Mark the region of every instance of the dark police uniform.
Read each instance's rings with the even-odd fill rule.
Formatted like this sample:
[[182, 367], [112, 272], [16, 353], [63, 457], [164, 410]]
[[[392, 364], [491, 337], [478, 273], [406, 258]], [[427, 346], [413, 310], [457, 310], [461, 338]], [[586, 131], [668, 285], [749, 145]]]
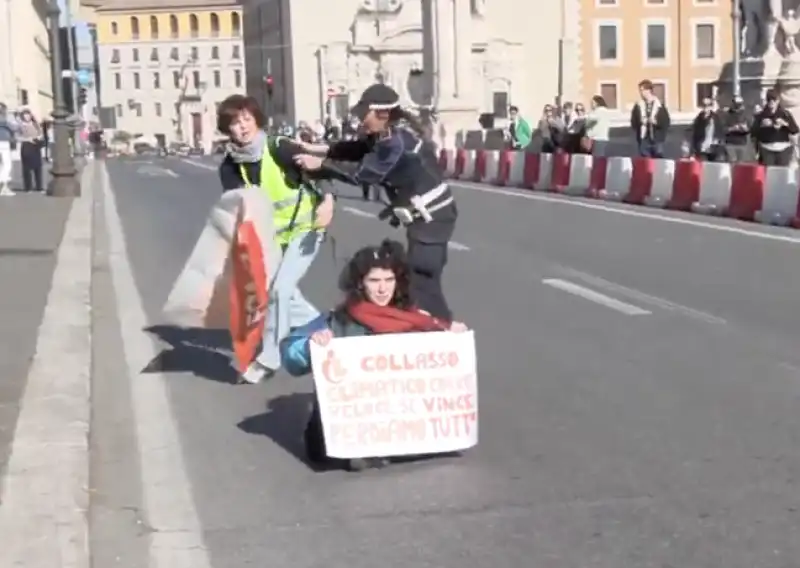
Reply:
[[[458, 213], [453, 193], [444, 181], [433, 144], [422, 140], [413, 132], [405, 127], [393, 126], [387, 132], [333, 144], [324, 163], [326, 172], [354, 185], [373, 185], [383, 188], [390, 204], [380, 217], [390, 219], [394, 225], [404, 224], [407, 231], [409, 267], [411, 271], [411, 297], [418, 307], [436, 317], [450, 321], [453, 317], [444, 296], [441, 279], [448, 257], [448, 244], [453, 234]], [[388, 86], [380, 84], [369, 87], [354, 110], [357, 115], [371, 108], [389, 109], [398, 105], [399, 96]], [[335, 161], [358, 163], [351, 171]]]

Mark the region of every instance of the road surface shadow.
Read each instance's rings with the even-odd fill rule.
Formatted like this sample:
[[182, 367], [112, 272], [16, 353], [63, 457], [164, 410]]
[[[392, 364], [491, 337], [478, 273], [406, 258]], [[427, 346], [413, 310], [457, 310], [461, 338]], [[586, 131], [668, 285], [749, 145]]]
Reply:
[[168, 345], [151, 361], [143, 368], [142, 373], [172, 373], [189, 372], [196, 376], [219, 382], [235, 383], [238, 377], [237, 372], [233, 366], [229, 352], [231, 347], [229, 335], [226, 331], [194, 328], [186, 328], [164, 325], [147, 327], [144, 331], [153, 334]]
[[303, 437], [303, 433], [314, 401], [314, 393], [292, 393], [281, 395], [267, 401], [266, 412], [249, 417], [243, 420], [237, 425], [240, 430], [249, 434], [264, 435], [268, 437], [285, 451], [315, 471], [324, 471], [332, 468], [327, 467], [321, 468], [307, 461]]
[[[331, 459], [327, 464], [311, 464], [306, 457], [303, 434], [314, 400], [314, 393], [293, 393], [285, 395], [281, 395], [267, 401], [267, 412], [246, 418], [236, 425], [239, 429], [248, 434], [265, 435], [285, 451], [314, 471], [321, 472], [344, 469], [343, 460]], [[462, 451], [439, 454], [396, 456], [388, 458], [391, 466], [431, 463], [447, 458], [456, 458], [462, 456]]]

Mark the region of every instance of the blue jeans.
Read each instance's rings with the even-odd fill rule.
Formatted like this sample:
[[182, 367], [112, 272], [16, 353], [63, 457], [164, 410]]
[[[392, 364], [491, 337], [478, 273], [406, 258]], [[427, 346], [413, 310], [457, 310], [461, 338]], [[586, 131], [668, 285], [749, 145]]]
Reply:
[[657, 159], [660, 159], [664, 157], [663, 144], [647, 139], [643, 139], [638, 143], [639, 156]]
[[268, 307], [261, 352], [255, 359], [262, 365], [271, 369], [277, 369], [281, 367], [279, 347], [280, 343], [289, 333], [292, 328], [302, 326], [319, 316], [319, 311], [306, 300], [299, 289], [299, 283], [310, 267], [319, 250], [324, 237], [324, 231], [311, 231], [298, 236], [288, 243], [283, 253], [283, 257], [273, 282], [269, 296]]

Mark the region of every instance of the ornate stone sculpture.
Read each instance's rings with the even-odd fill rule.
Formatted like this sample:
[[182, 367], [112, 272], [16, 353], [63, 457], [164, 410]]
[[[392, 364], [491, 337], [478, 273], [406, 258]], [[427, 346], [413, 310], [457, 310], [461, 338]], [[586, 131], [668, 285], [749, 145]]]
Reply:
[[482, 17], [486, 15], [486, 0], [471, 0], [472, 6], [472, 10], [473, 14], [477, 15]]
[[402, 6], [402, 0], [360, 0], [360, 7], [361, 11], [369, 13], [396, 13]]
[[792, 55], [797, 53], [798, 49], [796, 41], [796, 37], [800, 31], [800, 19], [795, 16], [794, 10], [789, 10], [787, 18], [783, 18], [779, 20], [779, 25], [784, 37], [784, 47], [786, 55]]

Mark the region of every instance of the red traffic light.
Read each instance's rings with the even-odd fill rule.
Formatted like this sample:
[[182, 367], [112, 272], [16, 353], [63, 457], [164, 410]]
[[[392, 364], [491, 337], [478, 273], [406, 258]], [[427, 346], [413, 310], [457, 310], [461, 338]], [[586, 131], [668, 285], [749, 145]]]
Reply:
[[265, 81], [268, 86], [272, 86], [274, 82], [273, 76], [272, 75], [268, 75], [267, 77], [266, 75]]

